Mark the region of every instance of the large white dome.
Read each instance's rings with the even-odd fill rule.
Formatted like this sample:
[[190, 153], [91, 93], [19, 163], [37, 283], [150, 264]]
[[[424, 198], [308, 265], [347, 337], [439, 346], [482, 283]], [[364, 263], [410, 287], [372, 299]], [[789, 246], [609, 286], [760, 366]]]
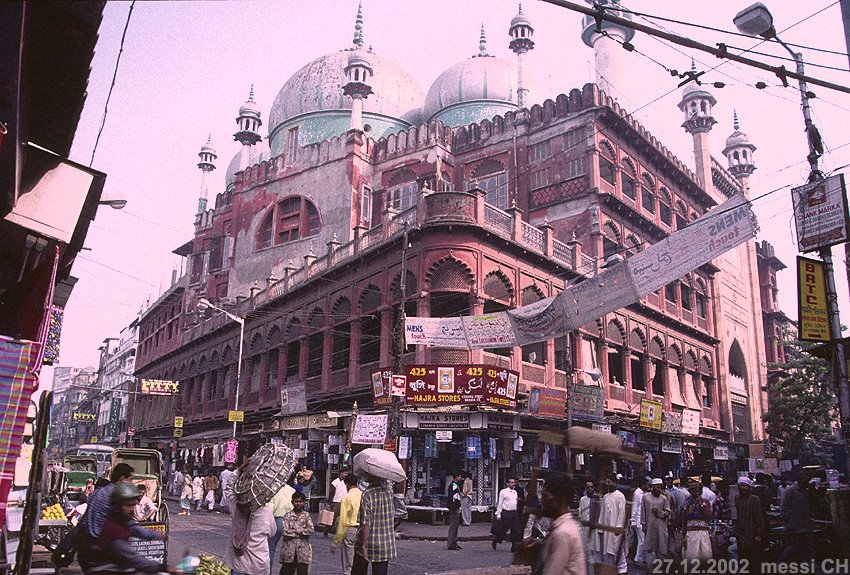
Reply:
[[445, 109], [462, 104], [497, 104], [512, 106], [516, 105], [516, 90], [517, 70], [515, 64], [492, 56], [476, 56], [460, 62], [444, 71], [433, 83], [426, 97], [422, 117], [422, 121], [429, 121]]
[[[346, 83], [344, 70], [348, 63], [349, 51], [339, 51], [316, 59], [298, 70], [283, 86], [272, 105], [269, 116], [269, 136], [274, 150], [280, 127], [294, 118], [316, 112], [338, 112], [352, 109], [352, 99], [343, 94], [342, 86]], [[363, 114], [372, 113], [396, 119], [408, 118], [411, 111], [420, 109], [423, 99], [423, 92], [411, 76], [395, 64], [375, 54], [362, 51], [371, 64], [374, 74], [368, 81], [374, 92], [363, 102]]]

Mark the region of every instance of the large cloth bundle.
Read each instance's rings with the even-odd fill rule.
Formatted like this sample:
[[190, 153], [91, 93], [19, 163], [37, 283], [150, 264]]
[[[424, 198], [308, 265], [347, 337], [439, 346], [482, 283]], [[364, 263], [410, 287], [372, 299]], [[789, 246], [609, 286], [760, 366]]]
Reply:
[[572, 449], [598, 455], [638, 462], [644, 462], [644, 454], [640, 451], [623, 447], [621, 438], [617, 435], [576, 426], [572, 426], [566, 432], [559, 430], [546, 430], [540, 433], [539, 440], [544, 443], [567, 446]]
[[368, 448], [354, 456], [353, 463], [353, 469], [356, 474], [366, 474], [396, 482], [400, 482], [406, 480], [406, 475], [403, 468], [394, 453], [385, 450], [373, 448]]
[[249, 463], [242, 471], [236, 482], [234, 489], [237, 503], [243, 506], [248, 506], [253, 511], [268, 503], [272, 498], [283, 486], [292, 473], [297, 463], [294, 452], [284, 445], [265, 444], [253, 454]]

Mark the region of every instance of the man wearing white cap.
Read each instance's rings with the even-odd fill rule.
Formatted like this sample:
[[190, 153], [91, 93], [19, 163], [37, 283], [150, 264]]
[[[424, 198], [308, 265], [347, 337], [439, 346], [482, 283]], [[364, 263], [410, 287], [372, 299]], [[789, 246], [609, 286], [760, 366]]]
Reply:
[[737, 482], [739, 494], [736, 501], [737, 520], [734, 527], [737, 542], [739, 559], [748, 561], [750, 573], [759, 573], [763, 551], [765, 546], [767, 525], [760, 499], [752, 491], [753, 482], [746, 475], [738, 478]]
[[668, 522], [671, 512], [670, 499], [662, 493], [663, 482], [659, 477], [651, 480], [651, 491], [643, 495], [641, 502], [642, 525], [644, 531], [643, 552], [647, 565], [653, 565], [655, 560], [664, 558], [668, 552]]

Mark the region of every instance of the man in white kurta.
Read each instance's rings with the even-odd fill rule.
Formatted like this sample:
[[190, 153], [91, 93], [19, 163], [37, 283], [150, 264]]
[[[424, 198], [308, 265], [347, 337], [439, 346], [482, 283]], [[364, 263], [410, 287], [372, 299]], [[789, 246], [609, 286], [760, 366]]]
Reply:
[[601, 551], [601, 535], [598, 530], [587, 527], [584, 523], [598, 521], [599, 512], [599, 498], [595, 491], [595, 487], [593, 481], [586, 481], [584, 494], [581, 498], [579, 504], [578, 518], [582, 523], [582, 535], [587, 551], [589, 559], [591, 563], [602, 563]]
[[644, 544], [644, 533], [642, 523], [642, 499], [648, 488], [649, 478], [643, 477], [639, 480], [639, 483], [633, 494], [630, 525], [637, 538], [637, 545], [634, 558], [634, 561], [639, 564], [644, 562], [644, 554], [643, 550]]
[[645, 534], [644, 543], [644, 557], [648, 565], [652, 565], [656, 559], [664, 559], [668, 552], [668, 523], [671, 512], [670, 498], [662, 493], [662, 482], [660, 478], [654, 478], [651, 483], [651, 491], [643, 496], [641, 505], [642, 523]]
[[608, 531], [603, 531], [602, 543], [603, 563], [610, 565], [616, 565], [619, 573], [623, 574], [627, 572], [626, 552], [624, 542], [624, 528], [627, 527], [626, 502], [625, 497], [610, 479], [605, 482], [607, 492], [602, 499], [600, 519], [600, 524], [620, 529], [620, 532]]

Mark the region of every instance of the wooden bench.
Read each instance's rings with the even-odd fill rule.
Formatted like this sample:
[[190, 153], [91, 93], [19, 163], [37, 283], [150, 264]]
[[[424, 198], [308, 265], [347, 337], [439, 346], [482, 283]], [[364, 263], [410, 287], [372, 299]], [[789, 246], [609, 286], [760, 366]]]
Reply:
[[[441, 507], [418, 505], [407, 505], [408, 517], [410, 518], [413, 512], [426, 514], [430, 519], [429, 524], [437, 524], [438, 515], [439, 513], [441, 523], [445, 523], [447, 515], [450, 510], [446, 507]], [[492, 512], [491, 506], [483, 505], [472, 505], [472, 513], [482, 513], [490, 515]]]

